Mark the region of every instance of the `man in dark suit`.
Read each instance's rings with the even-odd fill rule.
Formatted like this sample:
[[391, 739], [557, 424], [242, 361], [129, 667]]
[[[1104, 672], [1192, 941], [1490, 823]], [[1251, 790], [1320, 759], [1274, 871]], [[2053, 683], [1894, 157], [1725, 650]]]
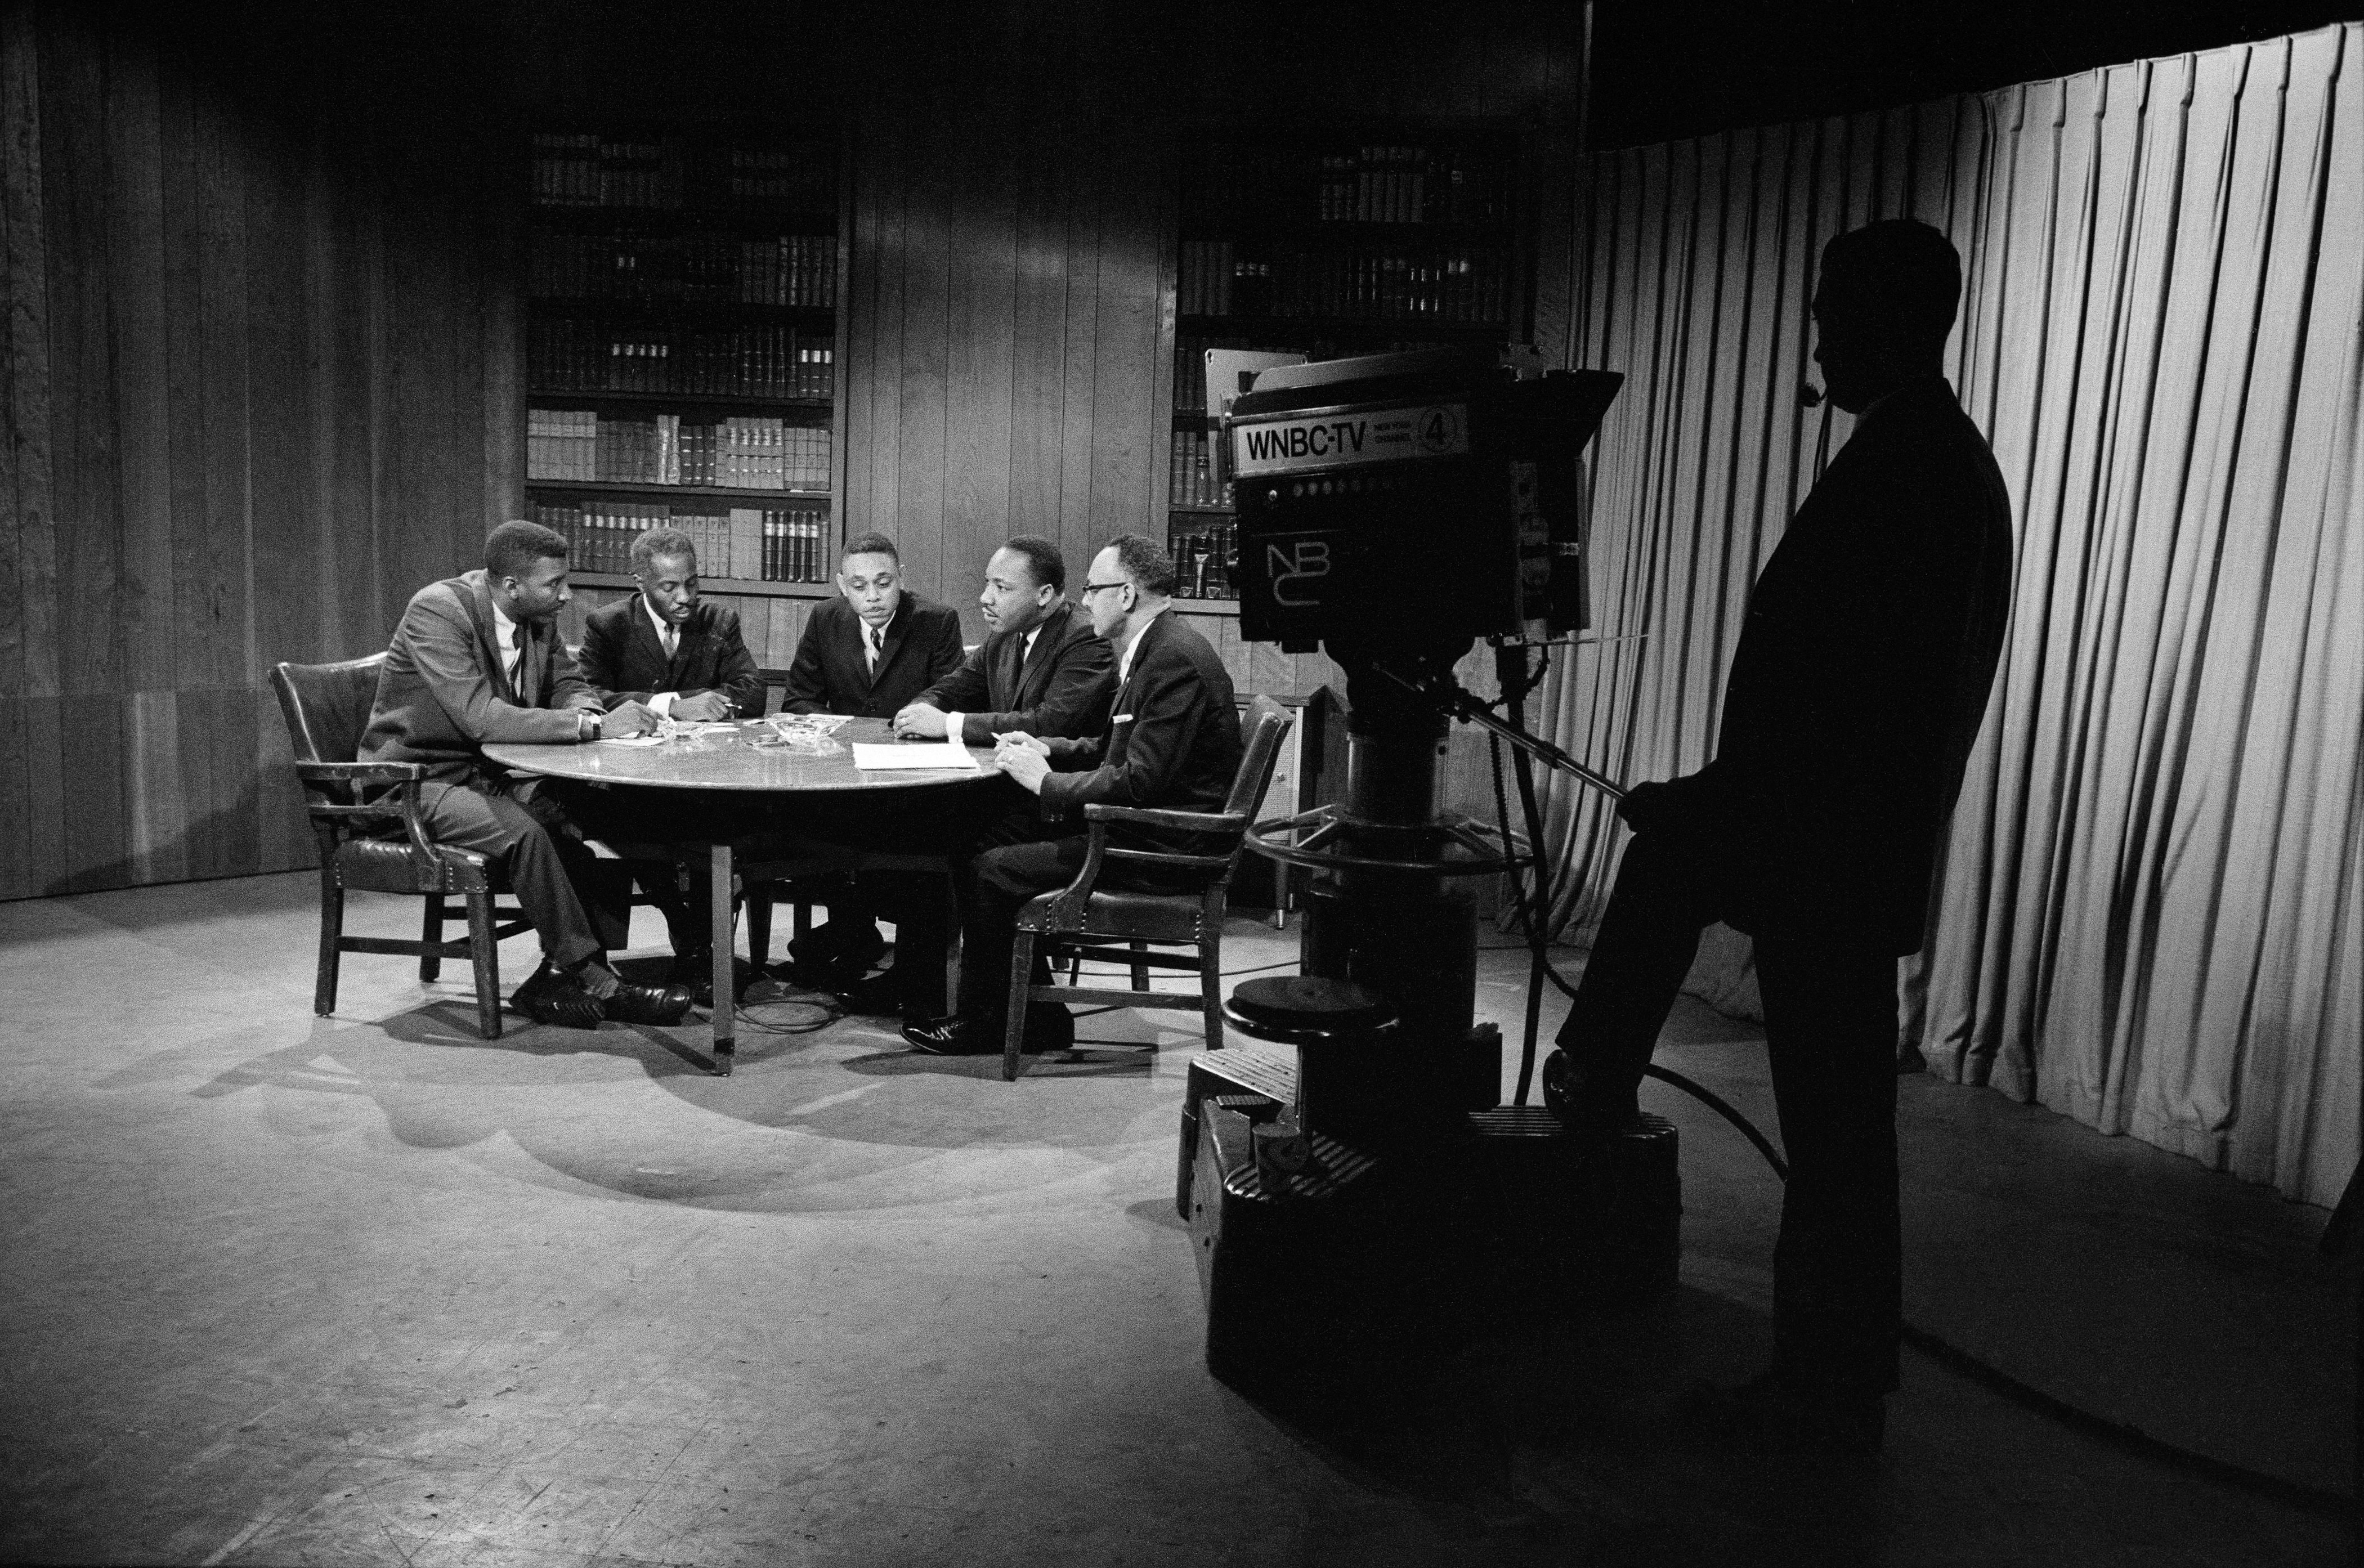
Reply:
[[[983, 1054], [1001, 1050], [1016, 917], [1029, 898], [1071, 882], [1087, 852], [1080, 808], [1093, 803], [1190, 810], [1220, 810], [1237, 773], [1243, 751], [1231, 680], [1206, 639], [1167, 610], [1176, 580], [1173, 561], [1155, 540], [1125, 534], [1097, 554], [1083, 592], [1093, 627], [1118, 651], [1116, 687], [1106, 730], [1087, 739], [1054, 739], [1012, 732], [998, 737], [996, 767], [1034, 797], [1032, 812], [996, 824], [961, 878], [963, 949], [957, 1011], [930, 1023], [906, 1025], [903, 1036], [917, 1049], [937, 1054]], [[1073, 1041], [1072, 1018], [1061, 1007], [1028, 1020], [1027, 1040], [1038, 1049], [1055, 1049]], [[1121, 868], [1110, 868], [1110, 885], [1126, 885]]]
[[800, 639], [786, 679], [783, 712], [828, 713], [888, 719], [920, 693], [953, 672], [964, 655], [958, 613], [904, 588], [897, 547], [882, 534], [864, 533], [846, 542], [836, 581], [841, 597], [824, 602], [814, 610]]
[[669, 527], [642, 532], [631, 546], [632, 573], [640, 586], [634, 596], [593, 610], [587, 617], [578, 662], [581, 674], [610, 710], [628, 701], [639, 703], [660, 717], [695, 723], [762, 715], [764, 696], [761, 675], [743, 640], [737, 612], [724, 606], [701, 600], [695, 544], [688, 535]]
[[991, 746], [998, 734], [1020, 730], [1041, 737], [1079, 739], [1099, 733], [1112, 692], [1113, 651], [1092, 627], [1090, 614], [1066, 598], [1064, 557], [1051, 539], [1018, 535], [994, 552], [987, 565], [979, 603], [988, 638], [952, 673], [895, 715], [897, 735], [938, 740], [953, 734], [968, 746]]
[[1901, 219], [1840, 235], [1826, 247], [1812, 309], [1830, 400], [1858, 418], [1850, 440], [1819, 480], [1757, 580], [1728, 680], [1716, 757], [1699, 773], [1633, 787], [1618, 809], [1634, 831], [1545, 1082], [1554, 1102], [1581, 1130], [1611, 1132], [1635, 1116], [1635, 1089], [1706, 924], [1721, 918], [1753, 936], [1775, 1095], [1790, 1168], [1776, 1256], [1776, 1355], [1771, 1372], [1738, 1391], [1701, 1396], [1688, 1413], [1717, 1440], [1756, 1450], [1876, 1451], [1897, 1371], [1901, 1291], [1895, 1107], [1896, 959], [1921, 947], [1935, 854], [1992, 684], [2008, 611], [2013, 546], [2007, 494], [1987, 445], [1943, 376], [1943, 352], [1959, 294], [1959, 257], [1934, 228]]
[[629, 700], [606, 712], [555, 633], [554, 617], [569, 599], [566, 540], [549, 528], [511, 520], [487, 537], [484, 569], [430, 584], [414, 595], [390, 644], [358, 760], [426, 764], [418, 798], [421, 818], [433, 840], [506, 860], [509, 884], [542, 943], [544, 962], [511, 1000], [539, 1021], [592, 1029], [603, 1018], [665, 1025], [680, 1020], [690, 1002], [679, 986], [662, 991], [623, 983], [606, 963], [607, 951], [626, 941], [629, 905], [583, 842], [577, 822], [539, 779], [514, 777], [484, 758], [485, 742], [573, 744], [644, 733], [654, 724], [646, 707]]
[[[964, 654], [958, 613], [904, 588], [898, 549], [886, 537], [874, 532], [853, 536], [844, 547], [836, 581], [841, 597], [821, 603], [807, 623], [786, 679], [783, 712], [823, 712], [886, 719], [957, 667]], [[831, 899], [831, 918], [789, 946], [798, 980], [828, 989], [853, 991], [886, 947], [874, 917], [924, 902], [925, 892], [872, 874], [873, 884]], [[790, 829], [807, 836], [862, 845], [899, 839], [907, 814], [874, 801], [841, 807], [804, 805]], [[900, 985], [885, 980], [862, 997], [866, 1010]], [[940, 937], [920, 945], [942, 949]]]
[[[647, 707], [656, 717], [709, 723], [739, 716], [760, 717], [765, 701], [762, 677], [743, 640], [738, 614], [728, 606], [701, 600], [695, 542], [683, 531], [662, 526], [644, 532], [632, 542], [630, 561], [639, 589], [632, 596], [593, 610], [587, 617], [578, 663], [583, 677], [610, 710], [629, 702]], [[680, 889], [669, 871], [643, 878], [644, 888], [666, 922], [675, 954], [672, 979], [688, 985], [701, 1006], [708, 1000], [710, 929], [700, 873], [693, 872], [689, 888]], [[686, 838], [732, 830], [709, 817], [709, 804], [682, 791], [649, 805]]]

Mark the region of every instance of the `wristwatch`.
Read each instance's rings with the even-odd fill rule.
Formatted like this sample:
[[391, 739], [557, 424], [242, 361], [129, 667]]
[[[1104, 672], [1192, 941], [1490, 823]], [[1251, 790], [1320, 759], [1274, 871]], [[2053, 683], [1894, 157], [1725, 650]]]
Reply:
[[578, 728], [577, 744], [592, 743], [600, 738], [601, 723], [598, 715], [591, 709], [578, 709]]

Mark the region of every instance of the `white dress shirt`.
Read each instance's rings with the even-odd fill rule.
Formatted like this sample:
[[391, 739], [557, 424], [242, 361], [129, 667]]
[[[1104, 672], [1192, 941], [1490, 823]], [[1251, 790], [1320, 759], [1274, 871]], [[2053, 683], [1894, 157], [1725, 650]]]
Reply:
[[[644, 595], [640, 595], [639, 601], [655, 628], [660, 645], [669, 662], [677, 648], [678, 630], [656, 612]], [[670, 691], [652, 694], [645, 706], [659, 718], [669, 717], [672, 706], [681, 694]]]
[[[1021, 673], [1045, 623], [1039, 621], [1021, 637], [1020, 668]], [[946, 740], [955, 741], [963, 740], [965, 732], [965, 716], [956, 712], [946, 714]]]

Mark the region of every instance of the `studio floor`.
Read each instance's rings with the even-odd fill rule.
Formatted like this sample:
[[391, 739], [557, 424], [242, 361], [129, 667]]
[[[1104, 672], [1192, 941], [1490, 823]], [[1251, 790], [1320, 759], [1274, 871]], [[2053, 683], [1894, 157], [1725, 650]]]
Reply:
[[[473, 1032], [463, 984], [420, 985], [408, 960], [351, 956], [337, 1017], [310, 1015], [316, 886], [308, 873], [0, 905], [0, 1006], [6, 1019], [0, 1560], [62, 1562], [541, 1564], [1894, 1564], [2314, 1565], [2347, 1560], [2349, 1525], [2317, 1496], [2352, 1485], [2356, 1272], [2315, 1256], [2323, 1212], [1985, 1093], [1914, 1076], [1902, 1083], [1909, 1317], [1917, 1327], [2051, 1397], [2268, 1484], [2113, 1441], [1924, 1351], [1911, 1351], [1878, 1463], [1722, 1460], [1680, 1435], [1671, 1408], [1693, 1379], [1745, 1377], [1766, 1355], [1776, 1183], [1740, 1137], [1662, 1085], [1645, 1091], [1680, 1128], [1685, 1196], [1683, 1284], [1669, 1301], [1544, 1332], [1505, 1332], [1388, 1374], [1407, 1391], [1388, 1422], [1328, 1425], [1270, 1410], [1210, 1378], [1192, 1252], [1171, 1203], [1177, 1109], [1198, 1027], [1188, 1013], [1096, 1015], [1080, 1034], [1161, 1047], [1043, 1059], [1013, 1085], [992, 1061], [914, 1057], [877, 1021], [744, 1037], [735, 1076], [709, 1076], [694, 1029]], [[1771, 1125], [1756, 1031], [1686, 1000], [1660, 1055]], [[1509, 950], [1483, 957], [1480, 1012], [1516, 1030], [1525, 962]], [[1235, 919], [1226, 967], [1294, 965], [1297, 935]], [[360, 896], [353, 928], [401, 935], [416, 906]], [[508, 985], [531, 967], [530, 938], [504, 948]]]

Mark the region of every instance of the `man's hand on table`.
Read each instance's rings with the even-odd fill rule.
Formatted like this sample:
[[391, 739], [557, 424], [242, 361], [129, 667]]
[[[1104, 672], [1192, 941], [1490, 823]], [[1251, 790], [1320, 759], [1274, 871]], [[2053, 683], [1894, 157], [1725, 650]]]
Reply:
[[690, 696], [676, 697], [670, 706], [670, 717], [682, 722], [710, 722], [721, 720], [731, 717], [731, 704], [719, 692], [708, 691]]
[[895, 715], [891, 722], [892, 733], [899, 738], [908, 737], [926, 739], [944, 738], [948, 730], [948, 715], [927, 702], [916, 701], [907, 705]]
[[1046, 745], [1040, 740], [1023, 732], [1009, 732], [996, 735], [995, 767], [1033, 794], [1040, 795], [1043, 780], [1050, 771]]
[[658, 725], [654, 715], [640, 702], [627, 700], [600, 717], [597, 738], [603, 740], [623, 739], [654, 732]]

